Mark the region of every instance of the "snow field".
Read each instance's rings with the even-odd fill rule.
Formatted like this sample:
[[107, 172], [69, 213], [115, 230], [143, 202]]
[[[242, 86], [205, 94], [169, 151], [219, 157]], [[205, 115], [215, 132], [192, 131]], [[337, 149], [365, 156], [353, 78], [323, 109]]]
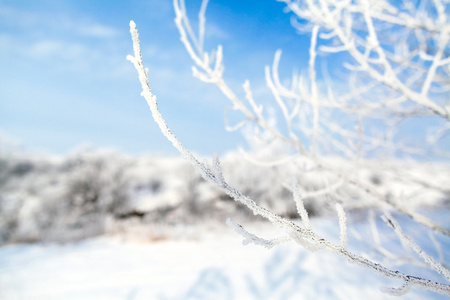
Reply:
[[[0, 248], [0, 299], [72, 300], [107, 299], [135, 300], [142, 299], [397, 299], [380, 291], [379, 286], [397, 286], [401, 283], [382, 278], [358, 266], [352, 265], [343, 259], [325, 251], [311, 253], [292, 243], [286, 244], [271, 250], [253, 245], [243, 246], [240, 237], [227, 228], [222, 232], [204, 232], [197, 240], [166, 240], [151, 243], [117, 236], [96, 238], [69, 244], [8, 245]], [[338, 226], [334, 226], [336, 218], [313, 218], [313, 226], [331, 236], [338, 235]], [[414, 288], [409, 294], [401, 299], [446, 299], [446, 296]], [[274, 236], [275, 231], [266, 225], [254, 224], [248, 228]], [[364, 224], [356, 224], [356, 229], [363, 235], [367, 229]], [[389, 248], [396, 245], [395, 237], [383, 245]], [[443, 242], [444, 255], [448, 256], [449, 242]], [[408, 271], [421, 272], [421, 267], [408, 267]], [[355, 240], [350, 238], [349, 243], [352, 248]], [[426, 250], [432, 250], [432, 245], [427, 245]], [[421, 244], [426, 243], [428, 239], [422, 239]], [[388, 229], [380, 228], [382, 234]], [[361, 247], [360, 252], [368, 250]]]

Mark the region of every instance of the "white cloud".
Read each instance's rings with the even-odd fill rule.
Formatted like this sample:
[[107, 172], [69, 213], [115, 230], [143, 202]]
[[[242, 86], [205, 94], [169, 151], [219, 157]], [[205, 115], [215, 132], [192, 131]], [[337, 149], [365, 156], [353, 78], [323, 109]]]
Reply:
[[119, 31], [111, 27], [100, 24], [96, 24], [95, 23], [91, 24], [85, 24], [74, 28], [76, 32], [83, 36], [86, 36], [100, 38], [113, 38], [117, 36], [118, 36]]
[[22, 28], [25, 27], [30, 27], [34, 26], [39, 23], [40, 18], [39, 14], [30, 12], [28, 11], [20, 10], [0, 4], [0, 24], [7, 26]]
[[60, 58], [66, 60], [73, 60], [80, 59], [86, 55], [89, 51], [85, 46], [81, 44], [73, 43], [57, 40], [42, 40], [36, 42], [25, 49], [24, 52], [29, 55], [36, 58]]
[[[27, 64], [29, 68], [40, 68], [42, 63], [46, 63], [46, 71], [57, 72], [75, 72], [103, 77], [117, 77], [124, 73], [125, 57], [123, 50], [124, 41], [122, 39], [126, 36], [121, 36], [119, 31], [113, 27], [75, 15], [68, 15], [64, 13], [53, 15], [51, 13], [33, 12], [23, 8], [8, 7], [0, 4], [0, 39], [0, 50], [1, 60], [4, 67], [11, 64], [15, 61], [19, 60]], [[14, 60], [9, 59], [14, 56]]]
[[74, 19], [73, 17], [63, 13], [56, 15], [49, 13], [36, 12], [4, 6], [5, 5], [0, 5], [0, 25], [7, 27], [24, 30], [31, 36], [34, 34], [45, 32], [53, 34], [57, 34], [74, 35], [82, 37], [88, 37], [103, 38], [107, 39], [117, 37], [119, 33], [117, 29], [82, 17]]
[[229, 39], [231, 36], [231, 35], [220, 27], [212, 23], [208, 23], [208, 21], [205, 27], [205, 37], [208, 38], [215, 38], [223, 40]]

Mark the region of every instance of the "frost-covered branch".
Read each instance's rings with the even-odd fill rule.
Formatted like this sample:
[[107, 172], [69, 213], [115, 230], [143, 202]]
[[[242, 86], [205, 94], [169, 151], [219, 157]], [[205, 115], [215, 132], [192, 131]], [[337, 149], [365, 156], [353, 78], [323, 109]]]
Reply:
[[[167, 139], [169, 139], [178, 151], [196, 167], [202, 174], [205, 179], [215, 184], [223, 190], [236, 201], [241, 202], [256, 215], [260, 215], [279, 227], [286, 233], [287, 237], [271, 240], [262, 239], [250, 233], [237, 224], [231, 221], [226, 221], [245, 237], [247, 242], [251, 242], [269, 247], [286, 241], [289, 239], [294, 241], [311, 251], [316, 251], [322, 249], [326, 249], [346, 258], [352, 262], [366, 267], [382, 275], [390, 278], [402, 280], [405, 285], [417, 286], [446, 294], [450, 294], [450, 286], [421, 278], [404, 274], [400, 272], [391, 270], [360, 256], [354, 254], [347, 250], [346, 243], [346, 236], [345, 213], [340, 205], [337, 206], [341, 231], [341, 240], [340, 245], [336, 245], [324, 239], [312, 230], [308, 224], [305, 229], [293, 222], [281, 217], [262, 207], [248, 197], [244, 195], [238, 190], [230, 186], [224, 179], [222, 174], [219, 160], [216, 158], [213, 169], [202, 163], [189, 152], [169, 129], [158, 108], [156, 97], [151, 91], [148, 75], [148, 71], [144, 68], [141, 54], [139, 36], [135, 24], [132, 20], [130, 23], [130, 30], [133, 42], [134, 56], [128, 56], [127, 59], [132, 62], [138, 73], [142, 88], [142, 95], [146, 100], [150, 108], [154, 119]], [[299, 209], [304, 222], [309, 219], [301, 207]], [[294, 181], [294, 191], [297, 190]], [[393, 293], [393, 290], [386, 291]]]
[[[205, 52], [202, 47], [197, 41], [198, 40], [189, 28], [183, 25], [189, 23], [183, 0], [174, 0], [173, 3], [176, 17], [175, 22], [180, 34], [180, 39], [197, 67], [193, 68], [193, 75], [202, 81], [209, 83], [214, 83], [228, 99], [232, 102], [234, 110], [238, 110], [242, 112], [246, 118], [254, 122], [278, 138], [289, 144], [300, 152], [305, 152], [303, 145], [297, 141], [293, 142], [282, 134], [279, 130], [270, 124], [261, 114], [261, 110], [252, 105], [253, 112], [244, 104], [226, 83], [222, 77], [223, 73], [222, 48], [220, 44], [213, 56]], [[202, 7], [204, 7], [207, 1], [203, 0]], [[204, 26], [204, 22], [199, 22], [200, 27]], [[198, 31], [204, 32], [204, 28]], [[212, 64], [214, 64], [214, 68], [211, 68]], [[197, 48], [197, 52], [193, 49]], [[197, 68], [201, 68], [200, 72]]]
[[[438, 116], [450, 119], [450, 113], [447, 107], [439, 104], [432, 100], [428, 93], [432, 84], [439, 84], [435, 79], [438, 70], [448, 78], [450, 25], [442, 3], [438, 1], [428, 3], [430, 10], [408, 11], [402, 7], [396, 8], [387, 1], [370, 1], [366, 0], [358, 2], [348, 1], [312, 1], [282, 0], [287, 6], [298, 18], [307, 20], [322, 27], [328, 33], [324, 38], [334, 42], [333, 46], [322, 46], [320, 50], [331, 53], [345, 51], [352, 56], [356, 64], [355, 69], [366, 74], [376, 81], [405, 96], [407, 100], [411, 101], [417, 105], [428, 109]], [[398, 44], [392, 52], [387, 46], [391, 41], [383, 40], [376, 29], [385, 27], [379, 31], [385, 36], [394, 30], [400, 31], [406, 37], [423, 36], [424, 40], [418, 42], [423, 48], [417, 51], [406, 44]], [[396, 68], [399, 64], [389, 57], [399, 57], [399, 53], [403, 57], [409, 57], [409, 60], [402, 63], [408, 69], [416, 68], [419, 63], [425, 75], [421, 77], [422, 87], [417, 89], [417, 84], [411, 85], [406, 84], [407, 72], [395, 72]], [[432, 44], [437, 45], [437, 49], [433, 49], [432, 53], [427, 47]], [[366, 37], [357, 33], [364, 28], [367, 33]], [[437, 10], [438, 18], [427, 11]], [[410, 3], [406, 2], [405, 7]], [[398, 34], [394, 36], [402, 36]], [[447, 51], [447, 55], [443, 54]]]
[[389, 213], [385, 213], [385, 215], [381, 217], [385, 223], [392, 228], [393, 228], [396, 233], [400, 238], [403, 241], [412, 249], [432, 268], [436, 271], [442, 275], [448, 280], [450, 280], [450, 271], [446, 268], [437, 262], [417, 245], [414, 241], [405, 234], [398, 223]]
[[[417, 286], [450, 295], [449, 285], [398, 272], [351, 252], [347, 247], [346, 189], [350, 187], [359, 191], [359, 201], [374, 201], [380, 208], [397, 211], [440, 234], [450, 236], [450, 230], [411, 210], [388, 193], [378, 190], [376, 185], [362, 180], [358, 173], [359, 165], [366, 153], [378, 150], [426, 155], [431, 147], [437, 153], [444, 152], [435, 145], [449, 131], [450, 105], [447, 98], [450, 87], [450, 63], [449, 52], [450, 28], [443, 3], [439, 0], [425, 3], [433, 9], [410, 6], [392, 5], [387, 1], [373, 1], [329, 0], [313, 1], [281, 0], [294, 15], [310, 22], [306, 25], [293, 24], [300, 31], [311, 31], [307, 77], [294, 74], [289, 85], [282, 84], [278, 70], [281, 58], [281, 50], [276, 51], [272, 65], [265, 68], [266, 83], [285, 122], [286, 130], [280, 130], [265, 115], [264, 107], [254, 98], [248, 79], [243, 85], [246, 101], [241, 100], [223, 78], [223, 50], [221, 44], [211, 54], [204, 51], [205, 13], [208, 0], [203, 0], [199, 11], [198, 35], [195, 35], [186, 12], [184, 0], [174, 0], [175, 20], [182, 42], [194, 63], [193, 75], [204, 82], [215, 84], [232, 103], [232, 109], [243, 113], [243, 120], [235, 126], [226, 126], [230, 130], [236, 130], [251, 122], [275, 139], [288, 145], [295, 153], [290, 152], [281, 158], [260, 160], [247, 154], [242, 155], [256, 164], [263, 166], [279, 165], [288, 162], [298, 165], [300, 159], [314, 165], [313, 169], [324, 171], [331, 175], [333, 184], [313, 190], [306, 190], [292, 177], [292, 194], [301, 221], [300, 225], [263, 207], [231, 185], [224, 177], [218, 156], [211, 166], [201, 162], [187, 150], [170, 130], [158, 109], [156, 98], [151, 92], [147, 69], [143, 66], [138, 35], [134, 22], [130, 21], [130, 31], [133, 39], [134, 55], [126, 57], [135, 65], [143, 89], [142, 94], [149, 105], [154, 119], [163, 133], [176, 149], [198, 169], [206, 180], [213, 183], [236, 201], [241, 203], [256, 215], [261, 216], [283, 230], [285, 235], [276, 239], [263, 239], [249, 232], [240, 225], [228, 219], [227, 223], [244, 237], [244, 243], [252, 243], [269, 248], [291, 240], [311, 251], [326, 249], [386, 277], [401, 280], [402, 287], [383, 289], [388, 293], [399, 295], [408, 292], [411, 287]], [[323, 196], [343, 202], [335, 205], [340, 230], [339, 243], [334, 243], [325, 239], [312, 228], [304, 200]], [[398, 123], [419, 115], [431, 116], [446, 124], [425, 139], [425, 147], [412, 147], [397, 140]], [[346, 51], [353, 60], [343, 63], [350, 70], [348, 91], [335, 90], [325, 69], [320, 72], [318, 61], [320, 53], [335, 54]], [[436, 262], [405, 235], [398, 224], [387, 214], [385, 219], [399, 237], [417, 253], [431, 269], [435, 270], [448, 280], [448, 270]], [[329, 153], [343, 155], [354, 160], [348, 168], [338, 167], [324, 157]], [[374, 238], [380, 252], [388, 257], [394, 256], [381, 246], [373, 227]], [[382, 133], [378, 135], [372, 123], [383, 122]], [[391, 36], [394, 31], [400, 32], [399, 42], [394, 45]], [[336, 119], [335, 114], [353, 124], [353, 128]], [[325, 89], [319, 78], [321, 74], [325, 79]]]
[[[241, 128], [249, 121], [253, 122], [294, 149], [299, 154], [313, 160], [319, 166], [337, 174], [351, 184], [368, 193], [383, 203], [400, 211], [426, 226], [450, 236], [450, 231], [435, 224], [429, 220], [400, 206], [397, 202], [389, 201], [385, 197], [364, 184], [355, 178], [349, 179], [338, 170], [328, 165], [319, 155], [322, 149], [326, 149], [332, 153], [344, 153], [350, 158], [355, 155], [362, 157], [364, 151], [372, 151], [377, 148], [384, 148], [393, 152], [398, 151], [415, 154], [425, 154], [424, 149], [405, 146], [400, 143], [391, 142], [394, 138], [377, 137], [371, 136], [364, 132], [363, 118], [377, 111], [377, 106], [385, 107], [401, 103], [397, 100], [381, 104], [371, 103], [365, 104], [359, 109], [350, 104], [358, 94], [354, 93], [346, 100], [333, 97], [329, 100], [324, 99], [319, 93], [315, 68], [317, 41], [322, 24], [314, 27], [310, 47], [309, 78], [293, 78], [292, 87], [288, 88], [282, 85], [278, 71], [281, 54], [280, 50], [275, 53], [272, 69], [266, 66], [265, 71], [266, 82], [273, 95], [286, 123], [287, 133], [285, 134], [274, 126], [263, 114], [263, 106], [257, 104], [251, 92], [250, 84], [247, 80], [243, 86], [250, 108], [230, 89], [223, 77], [222, 48], [219, 44], [215, 62], [211, 60], [215, 55], [209, 55], [203, 49], [199, 42], [203, 37], [194, 37], [191, 27], [182, 24], [190, 24], [184, 5], [184, 0], [174, 0], [174, 5], [176, 17], [175, 22], [180, 33], [181, 40], [196, 65], [193, 69], [196, 77], [205, 82], [215, 84], [232, 103], [234, 109], [243, 113], [246, 119], [233, 127], [227, 126], [230, 131]], [[339, 110], [347, 114], [350, 120], [356, 116], [358, 132], [354, 133], [342, 128], [337, 121], [330, 121], [331, 110]], [[365, 12], [366, 20], [372, 45], [370, 49], [375, 49], [379, 55], [385, 57], [384, 51], [377, 41], [377, 34], [370, 16], [365, 8], [361, 13]], [[202, 4], [199, 22], [199, 32], [204, 32], [204, 12], [206, 5], [204, 0]], [[306, 143], [299, 138], [298, 129], [301, 134], [310, 138], [311, 149], [307, 150]], [[321, 7], [308, 6], [307, 8], [318, 10], [322, 9], [332, 11], [326, 6]], [[288, 6], [296, 13], [294, 2], [287, 1]], [[343, 2], [339, 2], [339, 10], [343, 10], [345, 6]], [[288, 105], [287, 99], [295, 99], [294, 104]], [[347, 34], [352, 34], [350, 27], [345, 30]], [[373, 88], [369, 88], [363, 95], [371, 92]], [[386, 69], [392, 67], [385, 62]], [[408, 97], [402, 97], [400, 101], [405, 101]], [[384, 113], [379, 118], [387, 118]], [[319, 110], [323, 116], [319, 119]], [[210, 67], [214, 64], [214, 70]]]

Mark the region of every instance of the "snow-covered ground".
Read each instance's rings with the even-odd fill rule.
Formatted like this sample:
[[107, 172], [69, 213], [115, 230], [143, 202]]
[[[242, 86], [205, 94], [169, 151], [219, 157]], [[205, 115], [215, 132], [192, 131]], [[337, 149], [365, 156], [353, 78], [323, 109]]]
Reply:
[[[331, 253], [324, 251], [311, 253], [292, 242], [269, 250], [254, 245], [242, 246], [241, 237], [225, 224], [225, 219], [229, 217], [245, 226], [249, 231], [265, 238], [279, 237], [275, 229], [253, 216], [217, 188], [206, 182], [181, 158], [158, 156], [130, 157], [109, 151], [79, 150], [63, 158], [30, 156], [12, 153], [0, 154], [0, 300], [109, 299], [387, 299], [394, 298], [380, 291], [381, 286], [398, 287], [403, 283], [382, 278]], [[333, 195], [311, 196], [304, 201], [312, 220], [313, 229], [327, 240], [339, 244], [339, 225], [334, 208], [335, 201], [341, 201], [348, 218], [349, 250], [391, 269], [441, 282], [444, 277], [424, 266], [423, 261], [410, 249], [406, 249], [395, 233], [379, 218], [381, 205], [351, 185], [339, 184], [340, 179], [306, 164], [287, 164], [276, 168], [254, 165], [231, 153], [222, 160], [224, 175], [232, 184], [264, 206], [289, 219], [298, 217], [292, 194], [289, 190], [292, 174], [297, 174], [304, 193], [323, 190], [327, 185], [336, 186]], [[447, 164], [363, 161], [349, 165], [344, 160], [329, 160], [338, 170], [356, 177], [393, 201], [432, 220], [445, 228], [450, 228], [449, 203], [450, 172]], [[450, 238], [429, 232], [426, 228], [392, 211], [394, 216], [408, 235], [437, 261], [449, 266]], [[448, 299], [448, 297], [414, 287], [403, 299]]]
[[[152, 299], [365, 299], [396, 299], [380, 291], [380, 286], [399, 286], [400, 282], [392, 281], [382, 278], [333, 254], [325, 252], [311, 253], [292, 243], [269, 250], [254, 245], [242, 246], [240, 237], [225, 227], [223, 232], [203, 233], [197, 240], [164, 240], [151, 243], [123, 237], [102, 237], [64, 245], [58, 244], [8, 245], [0, 248], [0, 299], [30, 299], [39, 300], [84, 299], [119, 299], [123, 300]], [[338, 234], [335, 217], [313, 219], [313, 227], [331, 237]], [[401, 299], [447, 299], [449, 297], [414, 288]], [[397, 247], [398, 239], [379, 223], [379, 233], [384, 237], [383, 246], [388, 249]], [[429, 239], [424, 236], [417, 241], [432, 255], [439, 256]], [[275, 233], [270, 227], [252, 224], [249, 229], [271, 235]], [[350, 238], [350, 248], [373, 257], [373, 253], [356, 244], [354, 239]], [[449, 253], [449, 241], [437, 236], [440, 240], [444, 259]], [[353, 229], [364, 235], [368, 227], [364, 222], [354, 224]], [[422, 272], [419, 267], [408, 267], [408, 271], [418, 273]], [[444, 222], [447, 217], [437, 214]], [[425, 273], [433, 278], [433, 274]]]

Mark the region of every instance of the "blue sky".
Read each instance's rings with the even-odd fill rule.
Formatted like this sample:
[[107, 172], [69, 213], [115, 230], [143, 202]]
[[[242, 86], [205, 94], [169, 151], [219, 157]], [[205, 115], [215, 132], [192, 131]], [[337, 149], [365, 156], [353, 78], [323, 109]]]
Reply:
[[[224, 112], [230, 104], [214, 86], [201, 83], [191, 75], [191, 62], [179, 39], [179, 35], [173, 22], [174, 14], [171, 0], [123, 1], [69, 0], [65, 1], [0, 0], [0, 133], [20, 142], [23, 150], [61, 154], [83, 145], [113, 148], [130, 154], [149, 153], [176, 153], [162, 135], [153, 121], [145, 100], [140, 95], [140, 86], [133, 66], [124, 58], [133, 52], [128, 23], [134, 19], [140, 32], [145, 64], [149, 67], [153, 90], [159, 101], [159, 106], [172, 130], [189, 149], [201, 154], [223, 153], [246, 144], [240, 132], [227, 132], [224, 128]], [[284, 50], [282, 60], [290, 61], [285, 66], [288, 75], [293, 67], [301, 69], [307, 65], [308, 35], [298, 35], [291, 26], [289, 15], [283, 13], [284, 4], [274, 1], [211, 0], [206, 15], [207, 21], [205, 49], [212, 50], [219, 42], [224, 48], [225, 77], [238, 92], [243, 93], [241, 86], [245, 79], [249, 79], [254, 87], [264, 90], [264, 65], [272, 63], [274, 52], [280, 48]], [[188, 11], [195, 21], [201, 0], [187, 0]]]

